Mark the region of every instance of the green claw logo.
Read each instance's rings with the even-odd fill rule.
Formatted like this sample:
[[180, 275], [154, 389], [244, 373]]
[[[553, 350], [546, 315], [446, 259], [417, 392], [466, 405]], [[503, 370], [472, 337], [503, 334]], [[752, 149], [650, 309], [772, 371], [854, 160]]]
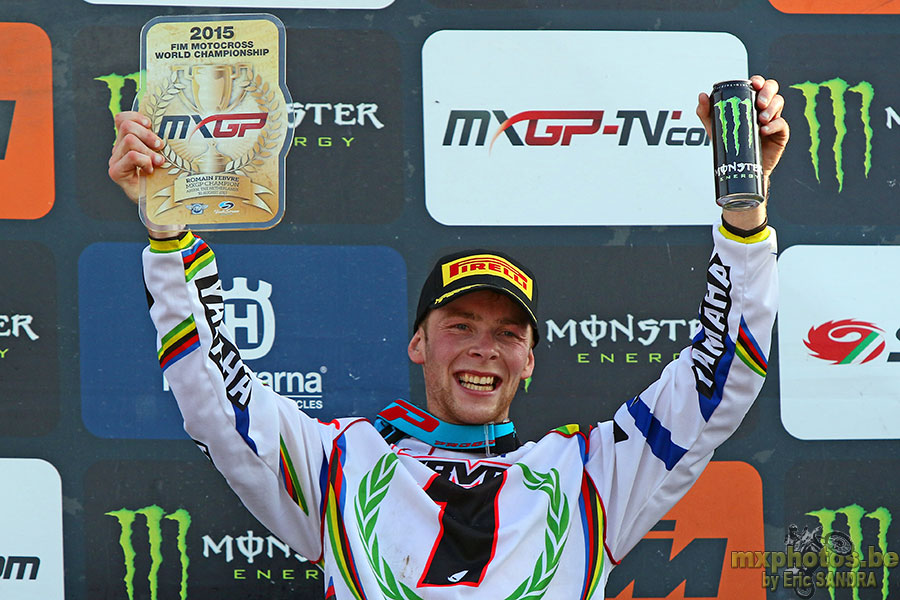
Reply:
[[862, 81], [852, 87], [840, 77], [819, 83], [807, 82], [791, 85], [790, 88], [800, 90], [805, 100], [804, 115], [809, 126], [810, 136], [810, 144], [809, 151], [817, 181], [821, 182], [819, 168], [820, 124], [817, 117], [817, 96], [822, 89], [828, 90], [832, 105], [835, 134], [833, 149], [835, 165], [835, 176], [838, 183], [838, 193], [842, 191], [844, 177], [843, 162], [843, 142], [847, 132], [846, 118], [847, 114], [846, 96], [848, 92], [860, 95], [860, 108], [859, 115], [864, 131], [866, 145], [864, 155], [864, 172], [867, 179], [871, 165], [873, 132], [870, 122], [870, 111], [874, 96], [874, 89], [870, 82]]
[[136, 510], [122, 509], [105, 513], [106, 515], [114, 517], [118, 520], [121, 530], [119, 541], [124, 554], [125, 570], [124, 582], [128, 599], [134, 600], [134, 584], [136, 552], [132, 542], [133, 525], [137, 515], [141, 515], [146, 519], [151, 563], [148, 577], [151, 600], [158, 600], [158, 572], [163, 561], [162, 548], [163, 534], [161, 524], [163, 518], [174, 521], [178, 524], [176, 544], [180, 557], [182, 572], [180, 595], [181, 600], [187, 600], [188, 559], [186, 538], [191, 522], [190, 514], [185, 509], [179, 509], [168, 515], [160, 506], [152, 505]]
[[[735, 153], [739, 153], [741, 149], [741, 129], [746, 129], [746, 143], [748, 148], [752, 147], [753, 137], [753, 126], [751, 121], [752, 109], [751, 98], [741, 99], [735, 96], [725, 100], [721, 100], [715, 103], [714, 108], [716, 109], [721, 126], [723, 147], [727, 150], [729, 146], [729, 132], [732, 139]], [[730, 115], [730, 121], [733, 128], [730, 132], [728, 115]], [[744, 106], [744, 112], [740, 108]]]
[[[144, 70], [125, 75], [119, 75], [114, 73], [93, 78], [106, 84], [110, 94], [108, 108], [114, 120], [116, 114], [123, 110], [130, 110], [130, 106], [122, 106], [123, 96], [122, 92], [127, 82], [132, 82], [136, 88], [138, 97], [141, 95], [140, 82], [145, 73]], [[117, 132], [114, 124], [113, 129], [113, 144], [115, 141]]]
[[[849, 536], [853, 547], [866, 559], [866, 553], [862, 552], [863, 544], [863, 532], [862, 527], [864, 518], [873, 520], [878, 523], [877, 544], [878, 551], [883, 556], [888, 556], [887, 534], [893, 517], [887, 508], [881, 507], [869, 512], [857, 503], [833, 510], [825, 508], [808, 512], [807, 515], [817, 517], [822, 527], [822, 534], [823, 538], [829, 535], [833, 530], [834, 522], [839, 514], [846, 518]], [[889, 591], [889, 570], [886, 560], [882, 568], [882, 598], [887, 600]], [[853, 587], [853, 600], [859, 600], [859, 588]], [[834, 599], [835, 590], [832, 586], [829, 590], [831, 599]], [[833, 573], [835, 569], [829, 566], [829, 571]], [[854, 570], [859, 570], [858, 565]]]

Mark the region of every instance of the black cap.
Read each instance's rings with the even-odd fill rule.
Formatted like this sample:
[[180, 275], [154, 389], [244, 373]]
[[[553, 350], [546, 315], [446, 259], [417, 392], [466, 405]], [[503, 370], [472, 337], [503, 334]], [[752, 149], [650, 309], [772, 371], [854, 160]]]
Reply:
[[462, 251], [446, 255], [438, 260], [424, 283], [419, 298], [413, 332], [417, 329], [430, 310], [440, 307], [466, 294], [485, 289], [493, 290], [507, 295], [523, 308], [534, 330], [534, 344], [538, 343], [537, 302], [537, 289], [535, 280], [531, 270], [518, 261], [499, 251], [475, 249]]

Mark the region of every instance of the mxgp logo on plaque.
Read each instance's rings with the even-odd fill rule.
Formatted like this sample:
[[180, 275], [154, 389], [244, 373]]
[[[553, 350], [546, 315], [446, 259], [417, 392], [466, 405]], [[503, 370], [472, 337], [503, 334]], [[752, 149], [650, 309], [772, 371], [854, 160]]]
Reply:
[[[220, 270], [224, 322], [248, 366], [272, 390], [294, 401], [308, 415], [327, 420], [338, 416], [373, 415], [395, 397], [409, 397], [407, 345], [406, 268], [401, 256], [387, 247], [243, 246], [224, 245], [214, 248]], [[154, 353], [156, 335], [149, 320], [141, 278], [140, 244], [97, 243], [84, 250], [79, 261], [82, 416], [89, 430], [101, 437], [184, 439], [182, 421]], [[109, 256], [120, 257], [111, 264]]]
[[[740, 40], [730, 34], [673, 32], [438, 31], [426, 40], [422, 51], [426, 202], [429, 214], [440, 223], [451, 225], [647, 225], [712, 223], [716, 218], [713, 178], [708, 176], [713, 150], [695, 110], [698, 91], [709, 91], [714, 82], [747, 76], [746, 50]], [[485, 67], [491, 64], [506, 65], [500, 70]], [[677, 77], [670, 65], [680, 64]]]
[[769, 206], [773, 214], [784, 217], [795, 223], [833, 225], [900, 225], [900, 213], [885, 208], [896, 204], [900, 191], [900, 171], [894, 158], [900, 147], [900, 85], [872, 56], [892, 55], [900, 50], [900, 36], [883, 35], [843, 36], [793, 35], [776, 40], [771, 47], [772, 76], [778, 79], [785, 102], [784, 116], [791, 125], [792, 138], [779, 167], [773, 174], [773, 194], [777, 192], [777, 200]]
[[900, 373], [900, 322], [895, 301], [897, 290], [894, 278], [885, 275], [895, 271], [900, 257], [900, 248], [893, 246], [801, 246], [790, 246], [779, 258], [781, 297], [778, 325], [781, 414], [783, 425], [794, 436], [803, 439], [892, 439], [900, 437], [900, 390], [896, 384]]

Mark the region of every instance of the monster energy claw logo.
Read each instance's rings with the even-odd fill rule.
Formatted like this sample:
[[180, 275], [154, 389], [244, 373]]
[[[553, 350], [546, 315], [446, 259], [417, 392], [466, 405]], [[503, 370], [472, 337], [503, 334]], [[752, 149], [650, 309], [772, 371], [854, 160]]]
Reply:
[[180, 556], [181, 572], [180, 599], [186, 600], [187, 596], [188, 559], [186, 538], [191, 522], [190, 514], [181, 508], [168, 515], [160, 506], [152, 505], [136, 510], [122, 509], [105, 513], [106, 515], [114, 517], [118, 520], [121, 530], [119, 541], [124, 554], [125, 570], [124, 581], [128, 599], [134, 600], [134, 584], [136, 552], [132, 542], [133, 524], [137, 515], [143, 516], [146, 520], [149, 544], [150, 566], [148, 578], [151, 600], [158, 600], [158, 572], [163, 561], [162, 550], [163, 533], [161, 524], [163, 518], [174, 521], [178, 524], [176, 544]]
[[847, 91], [860, 95], [860, 106], [859, 115], [865, 133], [864, 172], [867, 178], [871, 165], [873, 132], [870, 122], [870, 110], [874, 95], [874, 88], [869, 82], [863, 81], [852, 87], [844, 79], [836, 78], [820, 83], [806, 82], [789, 86], [802, 92], [805, 102], [804, 115], [809, 126], [810, 134], [810, 154], [817, 181], [821, 182], [819, 171], [820, 124], [817, 117], [817, 97], [821, 89], [828, 89], [831, 101], [834, 120], [835, 138], [833, 149], [835, 164], [835, 174], [838, 184], [838, 192], [842, 191], [844, 174], [843, 165], [843, 142], [847, 133], [846, 118], [847, 112], [846, 97]]
[[[822, 527], [822, 538], [826, 538], [833, 530], [833, 525], [838, 515], [843, 515], [846, 519], [850, 539], [853, 547], [860, 551], [862, 561], [866, 559], [872, 554], [863, 552], [863, 518], [874, 520], [878, 524], [877, 547], [882, 557], [888, 557], [887, 533], [892, 520], [891, 512], [886, 508], [880, 507], [868, 513], [863, 507], [857, 504], [847, 506], [833, 510], [824, 508], [806, 513], [818, 519]], [[889, 596], [889, 569], [886, 560], [881, 563], [882, 569], [882, 598], [886, 600]], [[853, 600], [859, 600], [859, 588], [853, 587]], [[834, 599], [835, 590], [833, 587], [828, 589], [832, 600]], [[856, 565], [853, 570], [858, 571], [860, 565]], [[829, 571], [833, 573], [835, 569], [830, 566]], [[874, 568], [880, 565], [867, 565]]]
[[[727, 114], [730, 114], [733, 127], [731, 134], [735, 153], [739, 153], [741, 149], [741, 138], [740, 133], [741, 129], [745, 129], [747, 149], [752, 147], [753, 135], [753, 128], [751, 120], [752, 106], [750, 98], [741, 99], [734, 96], [725, 100], [721, 100], [715, 103], [721, 125], [723, 146], [727, 150], [729, 146], [728, 136], [729, 130]], [[741, 108], [744, 107], [743, 118]]]
[[[128, 110], [128, 107], [122, 105], [123, 100], [123, 96], [122, 92], [125, 87], [126, 82], [132, 82], [135, 86], [138, 96], [140, 96], [140, 80], [145, 73], [143, 70], [125, 75], [119, 75], [114, 73], [107, 75], [95, 77], [94, 80], [102, 82], [106, 84], [110, 94], [108, 107], [112, 117], [115, 118], [116, 114], [123, 110]], [[113, 144], [118, 133], [113, 122]]]

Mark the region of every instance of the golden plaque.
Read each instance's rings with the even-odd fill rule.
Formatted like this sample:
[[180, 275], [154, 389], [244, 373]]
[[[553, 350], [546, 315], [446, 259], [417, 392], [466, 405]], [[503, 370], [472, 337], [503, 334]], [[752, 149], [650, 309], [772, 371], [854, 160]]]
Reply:
[[148, 22], [142, 30], [142, 75], [138, 111], [150, 118], [154, 132], [164, 141], [160, 151], [166, 162], [142, 179], [139, 203], [141, 219], [147, 226], [163, 230], [172, 226], [188, 226], [195, 230], [266, 229], [274, 226], [283, 218], [285, 158], [290, 146], [287, 108], [292, 103], [285, 82], [285, 33], [282, 21], [269, 14], [158, 17]]

